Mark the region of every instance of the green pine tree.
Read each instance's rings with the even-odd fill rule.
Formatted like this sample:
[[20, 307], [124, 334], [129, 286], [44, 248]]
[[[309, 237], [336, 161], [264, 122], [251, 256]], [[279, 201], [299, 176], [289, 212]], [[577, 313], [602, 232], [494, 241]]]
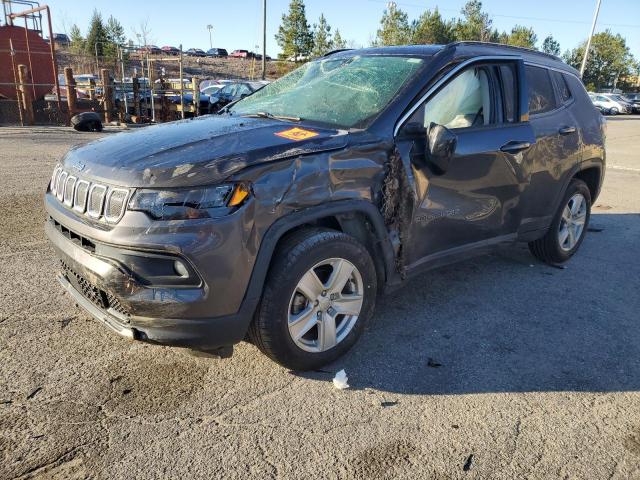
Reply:
[[81, 33], [79, 27], [75, 24], [73, 24], [70, 30], [69, 37], [70, 35], [70, 48], [73, 53], [79, 54], [83, 52], [85, 48], [85, 40]]
[[560, 54], [560, 44], [556, 41], [552, 35], [548, 35], [544, 40], [542, 46], [542, 51], [548, 54], [559, 56]]
[[331, 28], [323, 14], [321, 14], [318, 24], [314, 24], [313, 35], [313, 48], [311, 54], [314, 58], [322, 56], [331, 50], [333, 45], [331, 32]]
[[454, 22], [450, 21], [444, 21], [437, 8], [432, 11], [428, 10], [423, 13], [418, 19], [413, 22], [412, 28], [413, 32], [412, 39], [413, 43], [418, 44], [447, 44], [455, 40]]
[[336, 29], [332, 42], [332, 49], [343, 49], [347, 47], [347, 41], [343, 39], [338, 29]]
[[124, 45], [126, 41], [126, 38], [123, 27], [117, 19], [110, 15], [105, 27], [107, 39], [107, 43], [104, 48], [104, 55], [110, 58], [117, 58], [117, 49], [119, 45]]
[[498, 33], [492, 29], [492, 21], [488, 14], [482, 11], [482, 2], [479, 0], [470, 0], [465, 5], [461, 11], [463, 18], [458, 21], [455, 28], [456, 38], [462, 41], [482, 41], [486, 42], [493, 41], [498, 41]]
[[383, 15], [380, 21], [380, 27], [377, 31], [376, 39], [374, 43], [378, 46], [401, 45], [407, 44], [411, 42], [411, 29], [409, 25], [407, 13], [397, 8], [392, 2], [389, 8], [383, 11]]
[[88, 54], [100, 57], [104, 56], [104, 50], [105, 44], [109, 41], [106, 29], [103, 22], [101, 14], [96, 10], [94, 10], [90, 23], [89, 31], [86, 38], [85, 46], [85, 50]]
[[293, 57], [297, 61], [302, 57], [308, 57], [313, 47], [313, 36], [306, 18], [305, 5], [303, 0], [291, 0], [288, 13], [282, 15], [282, 22], [275, 37], [278, 44], [282, 50], [281, 56], [285, 58]]
[[537, 36], [532, 28], [517, 25], [512, 29], [511, 33], [506, 36], [506, 42], [501, 42], [511, 45], [532, 49], [536, 49]]

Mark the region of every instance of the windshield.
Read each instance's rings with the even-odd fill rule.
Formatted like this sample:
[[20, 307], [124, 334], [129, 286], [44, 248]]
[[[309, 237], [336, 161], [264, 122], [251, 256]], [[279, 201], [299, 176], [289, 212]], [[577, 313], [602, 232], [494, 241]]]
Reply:
[[345, 128], [359, 127], [364, 128], [384, 109], [403, 86], [423, 64], [423, 59], [394, 56], [355, 56], [353, 57], [328, 58], [310, 62], [237, 103], [231, 109], [232, 113], [242, 115], [265, 113], [275, 116], [287, 117], [318, 122]]

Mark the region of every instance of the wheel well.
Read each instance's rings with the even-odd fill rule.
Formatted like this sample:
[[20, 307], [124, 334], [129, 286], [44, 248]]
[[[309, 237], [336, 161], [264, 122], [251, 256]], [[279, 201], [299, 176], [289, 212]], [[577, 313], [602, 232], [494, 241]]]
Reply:
[[357, 239], [360, 243], [366, 247], [374, 263], [378, 280], [378, 290], [381, 291], [384, 286], [386, 279], [386, 271], [383, 259], [384, 257], [374, 228], [365, 214], [358, 212], [350, 212], [330, 216], [322, 217], [306, 223], [293, 227], [280, 237], [274, 249], [274, 253], [280, 248], [285, 238], [297, 231], [307, 228], [321, 227], [336, 230], [347, 234]]
[[575, 174], [574, 178], [578, 178], [586, 183], [590, 191], [592, 203], [595, 200], [599, 192], [600, 184], [600, 169], [597, 167], [591, 167], [580, 171]]

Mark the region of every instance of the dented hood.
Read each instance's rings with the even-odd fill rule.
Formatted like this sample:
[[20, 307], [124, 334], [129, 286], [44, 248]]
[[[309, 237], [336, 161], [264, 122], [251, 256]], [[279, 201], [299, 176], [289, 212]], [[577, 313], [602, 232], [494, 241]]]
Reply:
[[270, 119], [224, 116], [216, 115], [158, 125], [106, 136], [97, 141], [70, 150], [62, 162], [66, 170], [81, 177], [110, 184], [132, 187], [176, 187], [202, 185], [218, 182], [248, 166], [304, 154], [343, 148], [347, 145], [348, 132], [341, 130], [323, 129]]

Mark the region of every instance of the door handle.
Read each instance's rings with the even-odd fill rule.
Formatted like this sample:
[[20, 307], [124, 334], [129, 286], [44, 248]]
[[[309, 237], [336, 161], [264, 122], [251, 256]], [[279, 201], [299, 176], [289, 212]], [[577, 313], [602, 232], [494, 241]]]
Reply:
[[566, 126], [559, 129], [559, 134], [562, 135], [566, 135], [571, 134], [576, 132], [576, 127], [574, 126]]
[[512, 141], [503, 145], [500, 149], [503, 152], [514, 154], [518, 153], [529, 148], [532, 145], [528, 142], [524, 142]]

